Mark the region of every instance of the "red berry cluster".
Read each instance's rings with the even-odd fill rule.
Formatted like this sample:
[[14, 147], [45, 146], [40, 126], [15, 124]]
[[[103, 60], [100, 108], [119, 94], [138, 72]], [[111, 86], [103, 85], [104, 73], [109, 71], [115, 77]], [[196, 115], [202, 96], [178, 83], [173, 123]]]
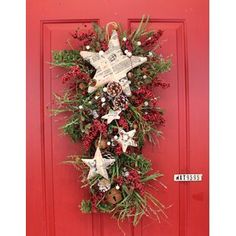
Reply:
[[150, 48], [156, 45], [157, 42], [161, 36], [162, 36], [163, 32], [164, 31], [160, 30], [159, 31], [155, 33], [150, 37], [144, 40], [143, 39], [142, 46], [146, 48]]
[[83, 145], [86, 150], [90, 150], [89, 149], [92, 143], [99, 134], [106, 135], [107, 133], [107, 125], [98, 120], [94, 120], [90, 129], [88, 133], [88, 134], [85, 135], [83, 139]]
[[107, 51], [108, 49], [108, 45], [107, 41], [103, 40], [105, 41], [101, 41], [100, 44], [101, 48], [103, 51]]
[[141, 195], [145, 194], [144, 193], [144, 186], [142, 182], [141, 181], [139, 173], [135, 170], [131, 170], [130, 172], [129, 170], [129, 176], [128, 174], [127, 180], [132, 187], [136, 190], [140, 192]]
[[95, 37], [95, 33], [91, 31], [84, 32], [78, 33], [78, 31], [74, 31], [76, 32], [72, 33], [72, 37], [75, 39], [79, 40], [80, 42], [80, 44], [81, 42], [83, 46], [89, 45], [94, 38]]
[[92, 195], [91, 198], [92, 205], [94, 213], [95, 211], [96, 213], [96, 207], [99, 201], [100, 202], [104, 197], [105, 193], [101, 192], [102, 191], [97, 191], [96, 194]]
[[121, 185], [125, 184], [129, 186], [133, 189], [139, 191], [139, 192], [142, 196], [144, 193], [144, 185], [141, 181], [140, 175], [137, 170], [130, 170], [128, 173], [130, 174], [126, 177], [121, 176], [117, 177], [114, 181], [116, 183], [120, 186], [123, 186]]
[[145, 114], [143, 116], [144, 120], [152, 122], [154, 122], [158, 125], [164, 125], [165, 121], [165, 120], [162, 115], [158, 112], [156, 111], [152, 111], [151, 113]]
[[79, 66], [72, 66], [69, 71], [62, 76], [62, 78], [61, 78], [63, 83], [64, 83], [72, 79], [79, 79], [84, 81], [87, 82], [89, 81], [89, 75], [83, 72], [82, 73]]
[[122, 115], [118, 121], [119, 126], [121, 126], [124, 130], [128, 131], [129, 127], [129, 126], [127, 121]]
[[122, 186], [124, 182], [124, 177], [120, 176], [118, 176], [115, 180], [114, 178], [114, 182], [118, 184], [120, 186]]
[[133, 92], [133, 95], [137, 97], [134, 100], [135, 104], [139, 106], [140, 105], [141, 105], [144, 101], [154, 99], [155, 97], [152, 91], [149, 89], [143, 86], [144, 87], [142, 87], [139, 89]]
[[152, 85], [157, 87], [161, 87], [161, 88], [165, 89], [170, 87], [170, 84], [162, 81], [162, 80], [159, 79], [161, 78], [155, 77], [152, 81]]
[[133, 51], [133, 47], [132, 43], [130, 39], [125, 40], [127, 41], [122, 41], [122, 46], [123, 50], [127, 50], [131, 52]]
[[115, 154], [119, 156], [120, 155], [123, 153], [122, 148], [118, 143], [114, 150]]

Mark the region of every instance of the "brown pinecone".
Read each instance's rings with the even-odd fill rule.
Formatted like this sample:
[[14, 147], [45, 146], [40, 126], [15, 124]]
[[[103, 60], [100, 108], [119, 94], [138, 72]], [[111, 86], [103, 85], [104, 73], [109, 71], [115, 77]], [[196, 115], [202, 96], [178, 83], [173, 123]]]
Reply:
[[127, 96], [122, 95], [115, 97], [115, 98], [113, 102], [113, 105], [115, 110], [121, 109], [123, 110], [127, 109], [128, 103], [128, 101], [126, 97]]
[[107, 92], [111, 97], [115, 97], [121, 94], [122, 90], [122, 86], [118, 83], [113, 81], [113, 82], [108, 83], [107, 88]]

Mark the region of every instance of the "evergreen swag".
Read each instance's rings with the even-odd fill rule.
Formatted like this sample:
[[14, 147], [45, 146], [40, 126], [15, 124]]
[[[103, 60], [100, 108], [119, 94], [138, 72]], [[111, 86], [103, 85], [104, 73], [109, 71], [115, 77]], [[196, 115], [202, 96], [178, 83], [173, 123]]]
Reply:
[[[159, 219], [161, 215], [165, 216], [165, 206], [155, 197], [151, 194], [152, 180], [158, 183], [162, 173], [153, 173], [150, 161], [145, 159], [142, 153], [145, 138], [154, 144], [156, 139], [162, 135], [160, 128], [164, 125], [163, 111], [159, 106], [159, 97], [153, 94], [153, 87], [168, 88], [169, 84], [161, 80], [161, 74], [170, 70], [171, 60], [157, 53], [160, 46], [159, 39], [164, 32], [147, 30], [148, 19], [143, 18], [136, 30], [131, 33], [124, 31], [120, 25], [113, 22], [103, 28], [93, 23], [93, 30], [82, 31], [78, 30], [71, 35], [78, 44], [78, 48], [71, 50], [53, 51], [53, 67], [65, 68], [66, 72], [61, 78], [66, 88], [62, 95], [55, 94], [56, 105], [53, 111], [53, 115], [66, 114], [66, 121], [62, 128], [65, 134], [69, 135], [74, 142], [82, 141], [84, 151], [82, 155], [70, 156], [67, 162], [74, 165], [81, 174], [82, 187], [87, 187], [90, 192], [90, 199], [82, 200], [80, 207], [82, 212], [86, 213], [97, 212], [110, 213], [114, 217], [121, 221], [130, 217], [133, 219], [133, 225], [137, 225], [143, 215]], [[92, 93], [88, 93], [88, 86], [94, 86], [93, 76], [97, 70], [81, 57], [80, 52], [85, 51], [96, 52], [108, 50], [109, 32], [108, 27], [112, 25], [118, 33], [121, 48], [124, 54], [146, 57], [147, 61], [141, 65], [129, 71], [126, 76], [130, 82], [130, 88], [132, 93], [130, 97], [123, 95], [126, 100], [126, 107], [120, 112], [120, 119], [114, 120], [109, 124], [102, 118], [112, 107], [113, 98], [107, 94], [106, 85], [102, 86]], [[108, 181], [98, 174], [87, 180], [90, 167], [84, 163], [82, 159], [93, 159], [97, 147], [101, 148], [102, 158], [115, 158], [114, 164], [106, 168], [109, 177]], [[133, 129], [137, 130], [133, 138], [138, 147], [128, 147], [127, 151], [123, 152], [121, 146], [117, 141], [119, 127], [127, 132]]]

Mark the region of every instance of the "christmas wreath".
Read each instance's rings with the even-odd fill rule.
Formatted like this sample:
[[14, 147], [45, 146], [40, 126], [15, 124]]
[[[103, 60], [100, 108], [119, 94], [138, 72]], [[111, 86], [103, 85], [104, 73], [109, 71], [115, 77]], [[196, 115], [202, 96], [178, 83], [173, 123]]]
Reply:
[[169, 58], [164, 58], [158, 51], [161, 45], [159, 40], [163, 33], [161, 30], [157, 31], [147, 30], [148, 19], [142, 19], [137, 29], [130, 33], [122, 29], [121, 25], [114, 22], [109, 23], [103, 28], [94, 23], [92, 30], [83, 31], [79, 29], [71, 34], [78, 47], [70, 50], [54, 51], [52, 65], [56, 67], [62, 67], [66, 70], [61, 79], [67, 89], [61, 94], [54, 94], [56, 103], [52, 114], [57, 115], [62, 113], [66, 114], [66, 121], [62, 128], [64, 133], [70, 136], [74, 142], [80, 141], [84, 150], [82, 154], [70, 157], [66, 162], [74, 165], [81, 175], [82, 187], [86, 187], [90, 193], [90, 198], [81, 200], [80, 210], [85, 213], [98, 212], [109, 213], [117, 219], [121, 221], [130, 217], [133, 219], [133, 226], [137, 224], [144, 215], [157, 217], [164, 212], [165, 207], [149, 190], [153, 181], [157, 180], [163, 175], [158, 172], [153, 172], [151, 168], [151, 162], [142, 155], [142, 148], [146, 140], [154, 143], [162, 134], [160, 128], [164, 125], [163, 110], [159, 105], [159, 96], [154, 94], [153, 87], [166, 88], [170, 85], [161, 79], [161, 74], [170, 70], [171, 62]]

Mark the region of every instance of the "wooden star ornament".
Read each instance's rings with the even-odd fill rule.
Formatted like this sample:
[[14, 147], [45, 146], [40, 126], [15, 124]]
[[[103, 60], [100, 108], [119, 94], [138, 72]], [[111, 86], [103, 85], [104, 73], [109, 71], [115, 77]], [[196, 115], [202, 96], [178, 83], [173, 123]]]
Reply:
[[133, 140], [134, 134], [135, 136], [136, 130], [134, 129], [132, 130], [127, 132], [120, 128], [119, 127], [118, 135], [119, 133], [119, 137], [117, 141], [122, 147], [122, 151], [125, 152], [126, 152], [126, 151], [128, 147], [128, 146], [132, 146], [137, 147], [137, 143]]
[[[122, 79], [126, 77], [127, 72], [136, 67], [147, 61], [147, 57], [131, 56], [124, 55], [121, 49], [117, 32], [114, 30], [109, 41], [108, 46], [108, 50], [104, 52], [104, 51], [97, 52], [81, 51], [80, 55], [92, 65], [96, 69], [96, 73], [93, 79], [96, 81], [95, 86], [88, 86], [88, 92], [91, 93], [95, 91], [100, 87], [108, 83], [113, 81], [118, 82]], [[126, 85], [125, 84], [127, 90], [127, 83]]]
[[115, 111], [111, 109], [110, 109], [108, 113], [109, 114], [107, 114], [101, 117], [104, 119], [107, 119], [107, 124], [110, 124], [113, 120], [118, 119], [120, 119], [119, 113], [120, 115], [121, 111], [122, 110], [117, 110]]
[[115, 161], [115, 159], [109, 159], [103, 158], [100, 150], [99, 147], [96, 150], [95, 154], [93, 159], [82, 159], [82, 160], [86, 165], [90, 167], [90, 169], [89, 173], [87, 177], [87, 179], [91, 179], [92, 178], [98, 174], [99, 174], [106, 179], [110, 180], [109, 179], [108, 174], [106, 170], [108, 166], [112, 165]]

